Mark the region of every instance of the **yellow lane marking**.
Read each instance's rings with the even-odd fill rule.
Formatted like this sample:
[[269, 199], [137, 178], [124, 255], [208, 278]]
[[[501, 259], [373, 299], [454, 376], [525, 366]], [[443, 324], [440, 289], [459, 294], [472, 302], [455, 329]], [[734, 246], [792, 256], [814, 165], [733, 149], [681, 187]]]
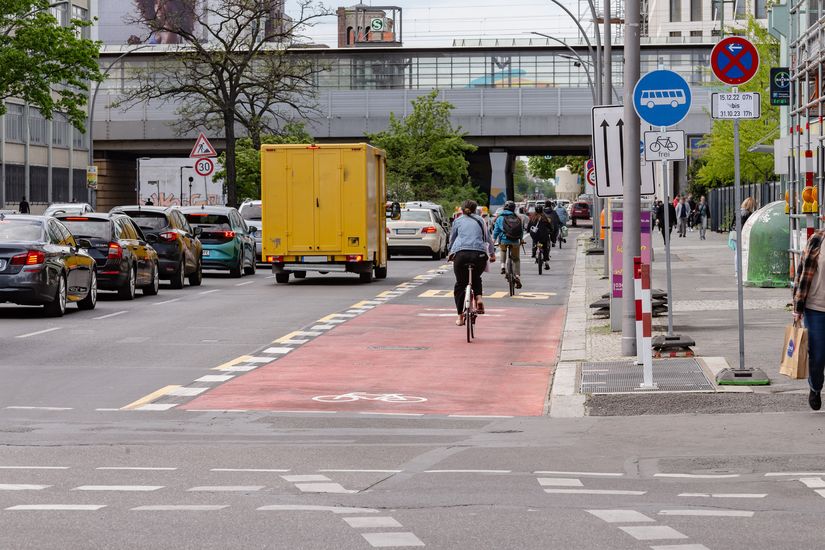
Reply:
[[378, 294], [377, 297], [392, 297], [394, 293], [391, 291], [385, 291]]
[[248, 361], [252, 356], [246, 355], [242, 355], [232, 360], [213, 368], [212, 370], [224, 370], [231, 367], [236, 365], [242, 362]]
[[167, 394], [172, 391], [181, 387], [180, 385], [168, 385], [137, 400], [121, 408], [121, 410], [130, 410], [151, 402], [160, 397]]
[[376, 304], [369, 300], [364, 300], [366, 301], [361, 301], [357, 303], [350, 306], [350, 309], [355, 308], [359, 308], [367, 306], [375, 306]]
[[[525, 291], [517, 294], [512, 298], [524, 300], [546, 300], [558, 294], [551, 292], [541, 292]], [[423, 298], [453, 298], [453, 290], [449, 289], [433, 289], [422, 292], [418, 297]], [[509, 298], [509, 293], [506, 291], [497, 291], [483, 297], [486, 299], [500, 299]]]
[[288, 334], [277, 339], [271, 343], [277, 343], [281, 344], [293, 342], [297, 339], [302, 341], [307, 338], [297, 338], [303, 335], [301, 331], [293, 331]]

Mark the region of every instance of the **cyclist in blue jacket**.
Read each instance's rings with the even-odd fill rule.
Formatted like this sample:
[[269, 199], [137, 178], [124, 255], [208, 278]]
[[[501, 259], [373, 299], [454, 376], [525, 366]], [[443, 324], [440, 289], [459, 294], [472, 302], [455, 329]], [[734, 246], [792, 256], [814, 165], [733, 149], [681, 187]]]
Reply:
[[[513, 275], [515, 278], [515, 288], [522, 288], [522, 284], [520, 278], [520, 251], [524, 230], [521, 219], [515, 213], [515, 203], [512, 201], [507, 201], [504, 206], [494, 225], [493, 235], [494, 241], [498, 243], [502, 253], [502, 259], [504, 255], [508, 253], [513, 263]], [[503, 262], [502, 269], [502, 274], [505, 274], [505, 266]]]

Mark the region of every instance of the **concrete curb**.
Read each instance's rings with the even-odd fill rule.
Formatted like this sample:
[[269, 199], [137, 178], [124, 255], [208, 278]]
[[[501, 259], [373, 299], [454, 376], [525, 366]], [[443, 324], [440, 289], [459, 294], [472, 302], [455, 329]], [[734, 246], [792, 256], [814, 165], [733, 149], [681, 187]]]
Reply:
[[586, 333], [587, 329], [586, 314], [586, 257], [584, 253], [585, 240], [577, 240], [576, 260], [572, 277], [571, 288], [566, 310], [566, 316], [559, 360], [554, 373], [549, 402], [549, 416], [558, 418], [581, 417], [585, 415], [584, 405], [586, 397], [577, 391], [579, 362], [586, 360]]

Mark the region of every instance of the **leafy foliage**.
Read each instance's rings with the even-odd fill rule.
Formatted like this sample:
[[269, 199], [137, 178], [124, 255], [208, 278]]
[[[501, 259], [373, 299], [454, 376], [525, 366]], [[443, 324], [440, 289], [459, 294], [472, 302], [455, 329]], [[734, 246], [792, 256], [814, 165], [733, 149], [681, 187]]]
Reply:
[[584, 165], [588, 157], [584, 156], [568, 155], [554, 156], [548, 159], [542, 156], [533, 156], [528, 158], [528, 167], [531, 174], [542, 179], [548, 179], [555, 178], [555, 173], [557, 169], [568, 166], [573, 174], [579, 175], [581, 181], [584, 181]]
[[89, 22], [73, 19], [64, 28], [49, 9], [53, 5], [47, 0], [1, 0], [0, 5], [0, 116], [7, 111], [3, 101], [10, 98], [17, 98], [36, 106], [46, 119], [52, 119], [55, 112], [65, 113], [75, 128], [84, 129], [87, 115], [85, 110], [90, 82], [99, 81], [103, 78], [98, 66], [99, 43], [80, 37], [83, 29], [89, 26]]
[[[245, 137], [238, 140], [236, 150], [236, 182], [238, 197], [242, 199], [261, 199], [260, 147], [255, 145], [252, 138]], [[289, 123], [284, 126], [282, 134], [259, 136], [263, 144], [290, 144], [311, 143], [315, 140], [305, 129], [302, 123]], [[224, 167], [226, 154], [224, 150], [218, 158], [222, 168], [216, 171], [213, 177], [217, 181], [226, 183], [226, 171]]]
[[[779, 45], [777, 40], [751, 17], [744, 32], [757, 48], [760, 58], [760, 67], [751, 81], [739, 87], [740, 92], [761, 92], [761, 118], [753, 120], [741, 120], [739, 124], [740, 130], [740, 166], [742, 183], [762, 183], [774, 179], [773, 168], [773, 156], [768, 153], [751, 153], [746, 149], [765, 139], [770, 143], [774, 133], [778, 138], [779, 108], [770, 105], [770, 95], [767, 91], [770, 81], [770, 68], [779, 64]], [[734, 184], [733, 120], [714, 120], [711, 132], [704, 141], [707, 145], [702, 157], [704, 164], [697, 169], [696, 182], [707, 187], [717, 187]]]
[[469, 164], [464, 155], [475, 151], [476, 147], [466, 142], [462, 130], [451, 127], [450, 114], [453, 106], [447, 102], [438, 100], [438, 90], [412, 100], [413, 111], [405, 118], [399, 119], [391, 112], [388, 130], [367, 136], [371, 143], [387, 152], [387, 172], [388, 196], [397, 201], [421, 200], [438, 202], [451, 210], [453, 206], [466, 199], [486, 200], [483, 194], [470, 183], [468, 171]]

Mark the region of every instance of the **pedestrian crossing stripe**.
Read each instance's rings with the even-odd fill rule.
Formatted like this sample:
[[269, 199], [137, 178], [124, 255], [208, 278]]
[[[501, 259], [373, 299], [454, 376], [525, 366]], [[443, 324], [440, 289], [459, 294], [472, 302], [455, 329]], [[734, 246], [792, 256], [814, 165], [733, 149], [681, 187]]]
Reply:
[[[558, 294], [552, 292], [548, 292], [526, 291], [513, 296], [514, 299], [529, 300], [546, 300]], [[453, 289], [433, 289], [427, 290], [418, 295], [419, 298], [453, 298]], [[482, 297], [485, 299], [501, 299], [510, 297], [508, 291], [498, 291]]]

